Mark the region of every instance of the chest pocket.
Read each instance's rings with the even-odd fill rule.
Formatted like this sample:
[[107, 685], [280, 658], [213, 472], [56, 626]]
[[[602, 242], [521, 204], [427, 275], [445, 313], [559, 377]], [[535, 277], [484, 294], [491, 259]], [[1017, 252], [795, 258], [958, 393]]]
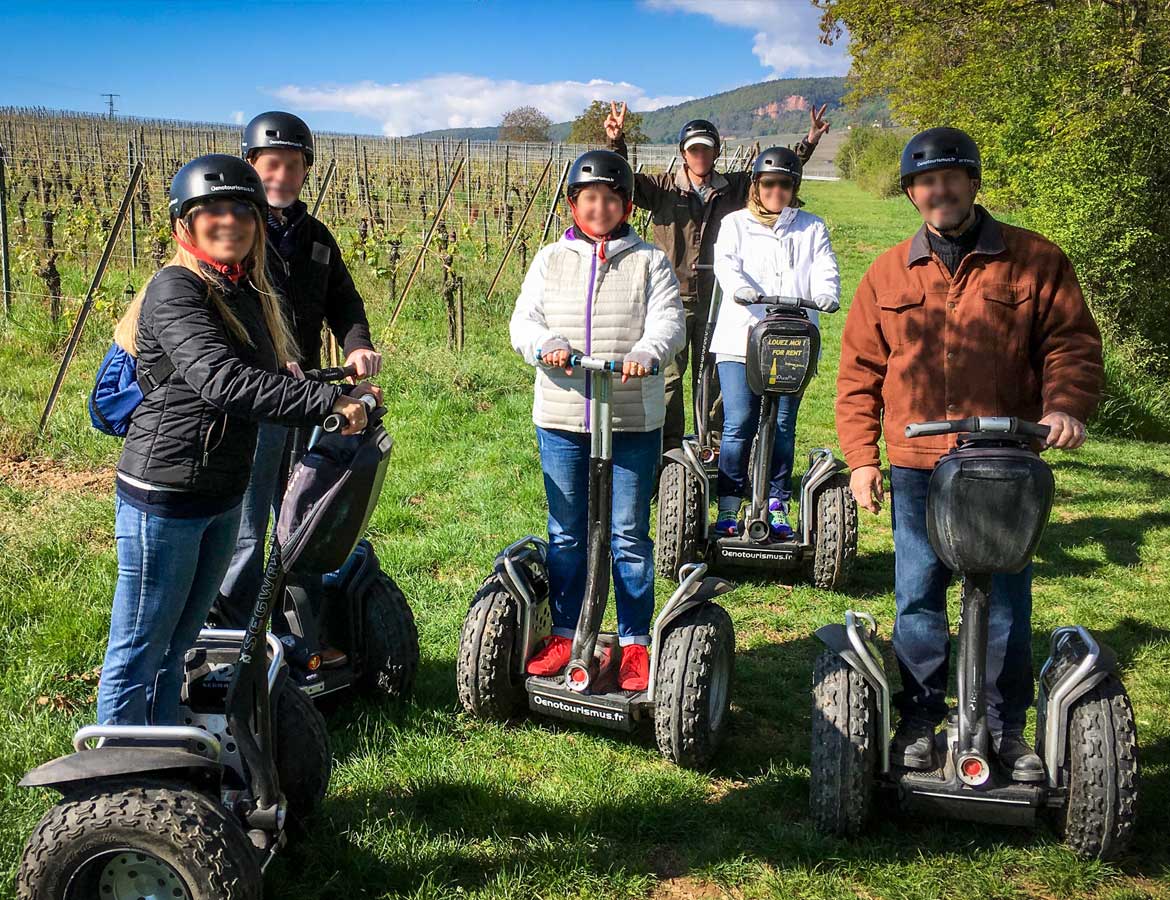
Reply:
[[652, 213], [652, 223], [659, 225], [669, 225], [686, 223], [691, 220], [693, 216], [689, 197], [680, 194], [676, 191], [671, 191], [659, 201]]
[[878, 302], [881, 328], [887, 344], [893, 349], [922, 339], [925, 325], [925, 293], [920, 291], [911, 291], [901, 289], [888, 291], [878, 295]]
[[1030, 338], [1032, 305], [1028, 303], [1032, 295], [1027, 286], [1009, 283], [984, 283], [979, 289], [983, 299], [979, 305], [991, 339], [1003, 345], [1010, 344], [1017, 347], [1026, 346]]

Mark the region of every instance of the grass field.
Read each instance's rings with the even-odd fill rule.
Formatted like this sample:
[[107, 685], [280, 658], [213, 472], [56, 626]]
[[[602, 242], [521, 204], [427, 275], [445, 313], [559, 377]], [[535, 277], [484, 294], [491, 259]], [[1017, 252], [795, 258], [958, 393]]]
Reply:
[[[1043, 659], [1049, 628], [1072, 622], [1085, 624], [1116, 649], [1137, 716], [1143, 770], [1141, 818], [1135, 851], [1116, 866], [1079, 862], [1046, 831], [1001, 830], [959, 823], [893, 821], [852, 844], [818, 836], [807, 817], [811, 669], [818, 646], [811, 632], [853, 607], [874, 613], [887, 639], [893, 619], [893, 553], [888, 514], [862, 516], [859, 566], [844, 593], [746, 579], [724, 600], [736, 624], [738, 648], [731, 737], [710, 773], [681, 772], [661, 759], [648, 733], [632, 739], [531, 720], [507, 727], [475, 721], [458, 710], [454, 679], [458, 630], [469, 600], [499, 548], [520, 535], [544, 530], [544, 501], [530, 416], [531, 374], [508, 347], [506, 321], [520, 273], [513, 272], [491, 305], [479, 301], [485, 276], [468, 273], [468, 352], [458, 357], [445, 351], [443, 307], [428, 279], [385, 345], [389, 362], [383, 383], [397, 449], [371, 535], [380, 557], [410, 598], [419, 623], [423, 656], [415, 699], [407, 705], [360, 703], [330, 715], [335, 775], [322, 817], [269, 869], [269, 898], [481, 897], [828, 898], [1170, 898], [1170, 563], [1170, 446], [1095, 438], [1077, 455], [1053, 456], [1059, 497], [1037, 557], [1034, 624], [1036, 665]], [[29, 442], [54, 368], [52, 339], [38, 310], [26, 309], [5, 327], [0, 349], [0, 635], [0, 896], [9, 896], [21, 845], [53, 796], [14, 787], [23, 771], [68, 749], [72, 731], [93, 719], [94, 670], [102, 659], [116, 569], [112, 528], [112, 470], [119, 444], [90, 430], [83, 407], [87, 383], [108, 340], [109, 312], [97, 317], [67, 384], [48, 439], [34, 451]], [[874, 200], [847, 183], [809, 183], [808, 208], [829, 220], [848, 299], [870, 259], [917, 227], [913, 211], [903, 202]], [[802, 409], [798, 449], [833, 443], [832, 399], [842, 315], [826, 317], [824, 366]], [[385, 301], [371, 302], [382, 333]], [[368, 297], [386, 296], [363, 274]]]

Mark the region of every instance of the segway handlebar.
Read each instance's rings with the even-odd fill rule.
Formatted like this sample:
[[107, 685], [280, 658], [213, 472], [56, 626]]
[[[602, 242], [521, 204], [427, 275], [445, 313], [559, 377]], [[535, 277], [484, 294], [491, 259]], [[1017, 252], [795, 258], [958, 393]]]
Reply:
[[[321, 427], [324, 432], [329, 433], [333, 433], [341, 431], [345, 426], [347, 421], [346, 417], [339, 413], [331, 413], [324, 421]], [[367, 407], [367, 416], [373, 413], [377, 406], [377, 399], [371, 394], [364, 394], [358, 400]]]
[[912, 438], [957, 433], [968, 433], [981, 432], [1047, 439], [1050, 433], [1050, 427], [1012, 417], [969, 417], [961, 419], [932, 421], [909, 424], [905, 430], [906, 438]]
[[830, 310], [819, 307], [813, 300], [804, 298], [779, 295], [759, 295], [755, 301], [749, 302], [737, 296], [732, 297], [736, 303], [743, 306], [764, 305], [770, 308], [792, 311], [801, 309], [815, 310], [825, 312], [834, 312], [840, 306]]
[[340, 367], [330, 367], [303, 371], [306, 380], [324, 382], [334, 382], [357, 376], [357, 370], [355, 365]]
[[[599, 358], [588, 356], [572, 351], [567, 366], [571, 368], [580, 368], [591, 371], [605, 371], [618, 374], [622, 373], [624, 360], [604, 360]], [[651, 367], [650, 375], [659, 375], [659, 365], [655, 364]], [[537, 350], [537, 360], [543, 363], [543, 350]]]

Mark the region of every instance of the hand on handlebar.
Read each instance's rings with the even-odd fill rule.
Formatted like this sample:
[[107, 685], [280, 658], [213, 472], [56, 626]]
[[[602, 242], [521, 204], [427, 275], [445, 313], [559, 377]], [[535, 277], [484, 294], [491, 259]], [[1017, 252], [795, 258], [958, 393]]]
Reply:
[[623, 363], [621, 383], [625, 383], [632, 377], [644, 377], [652, 374], [657, 361], [652, 355], [644, 351], [636, 351], [627, 355]]
[[563, 368], [568, 375], [572, 375], [572, 369], [569, 365], [572, 353], [569, 343], [559, 339], [555, 339], [548, 342], [545, 346], [538, 350], [538, 361], [543, 365], [550, 368]]
[[345, 421], [340, 433], [344, 435], [353, 435], [362, 432], [368, 423], [367, 409], [365, 404], [357, 397], [350, 395], [340, 395], [332, 407], [333, 412], [343, 417]]
[[1045, 443], [1045, 448], [1055, 448], [1065, 450], [1073, 450], [1079, 448], [1085, 442], [1086, 432], [1084, 424], [1075, 418], [1065, 413], [1053, 412], [1043, 417], [1038, 424], [1050, 427], [1050, 431]]
[[737, 289], [734, 294], [733, 299], [738, 304], [748, 306], [761, 302], [761, 293], [748, 285]]
[[369, 382], [361, 382], [350, 391], [349, 396], [358, 399], [365, 395], [372, 395], [376, 401], [378, 406], [381, 406], [383, 401], [383, 394], [381, 388]]

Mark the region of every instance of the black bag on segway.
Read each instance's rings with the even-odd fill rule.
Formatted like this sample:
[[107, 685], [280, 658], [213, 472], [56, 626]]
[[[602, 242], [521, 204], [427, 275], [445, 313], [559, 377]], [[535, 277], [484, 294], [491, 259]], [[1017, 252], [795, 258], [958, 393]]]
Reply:
[[936, 465], [929, 483], [927, 503], [928, 537], [938, 556], [951, 570], [971, 574], [1016, 573], [1022, 571], [1032, 558], [1050, 514], [1054, 496], [1054, 480], [1051, 468], [1035, 453], [1022, 447], [958, 449], [943, 457]]
[[816, 372], [820, 348], [820, 333], [816, 325], [802, 312], [770, 314], [754, 325], [749, 335], [747, 347], [746, 374], [750, 389], [757, 395], [772, 394], [792, 395], [802, 392]]
[[347, 436], [336, 433], [323, 435], [293, 468], [282, 504], [276, 534], [281, 547], [283, 568], [290, 574], [312, 575], [333, 572], [344, 564], [363, 535], [379, 496], [393, 445], [392, 439], [379, 423], [359, 435]]

